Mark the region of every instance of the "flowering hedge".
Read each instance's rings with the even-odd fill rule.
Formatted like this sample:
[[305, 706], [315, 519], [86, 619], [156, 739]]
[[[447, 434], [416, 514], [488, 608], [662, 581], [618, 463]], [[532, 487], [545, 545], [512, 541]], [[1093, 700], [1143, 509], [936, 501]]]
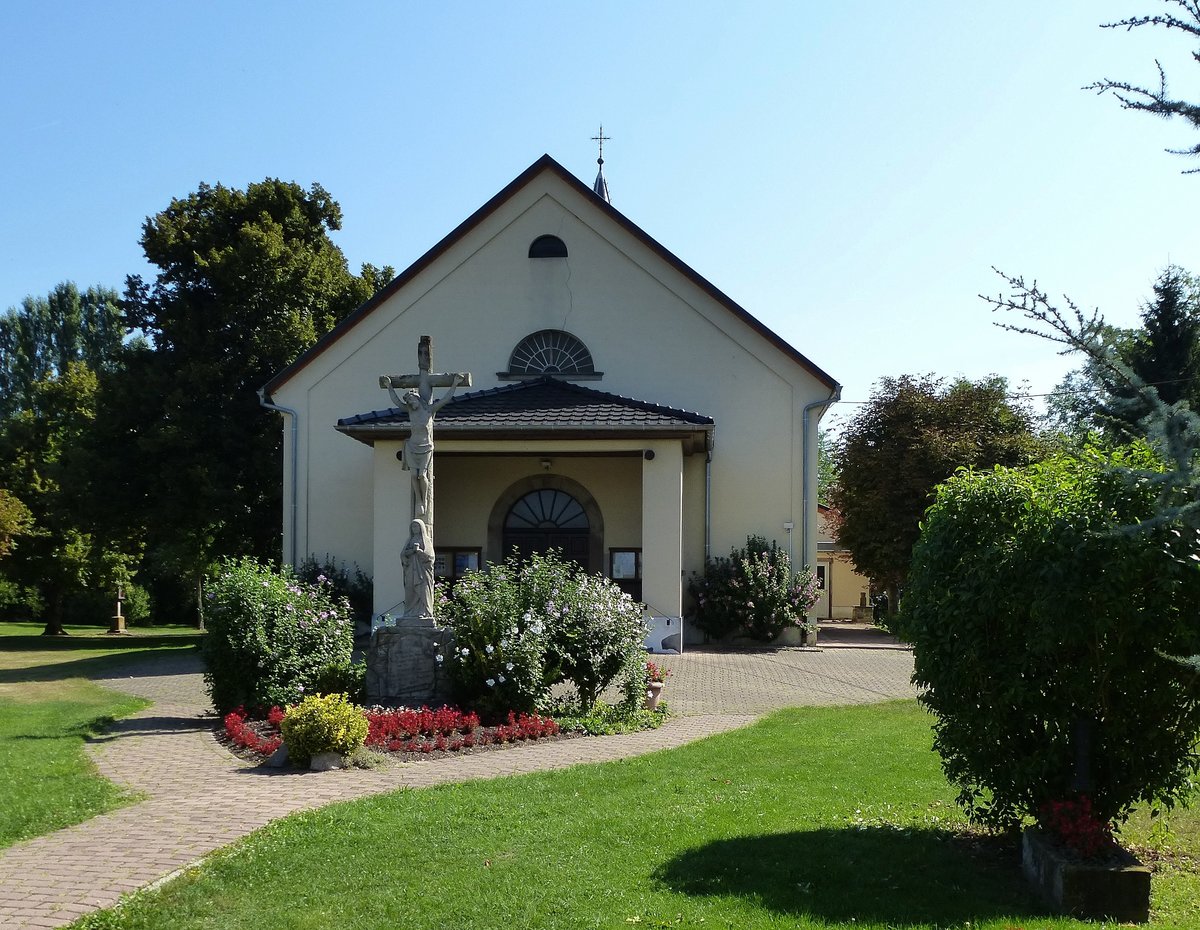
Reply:
[[755, 639], [766, 641], [774, 640], [787, 627], [809, 628], [807, 614], [819, 600], [820, 594], [816, 578], [808, 568], [793, 571], [788, 554], [773, 541], [769, 545], [764, 537], [750, 536], [744, 549], [733, 548], [729, 557], [709, 560], [703, 577], [690, 582], [689, 589], [696, 602], [695, 622], [709, 637], [720, 638], [739, 631]]
[[353, 625], [346, 601], [334, 598], [328, 584], [306, 584], [297, 580], [286, 567], [281, 571], [247, 558], [222, 560], [207, 585], [206, 624], [208, 630], [201, 647], [206, 665], [205, 680], [214, 705], [222, 714], [241, 705], [255, 710], [298, 703], [328, 666], [349, 664], [353, 643]]
[[528, 712], [546, 704], [552, 686], [562, 681], [574, 684], [583, 706], [590, 706], [605, 687], [619, 679], [628, 693], [640, 698], [644, 668], [644, 640], [647, 630], [641, 606], [605, 577], [589, 575], [552, 552], [522, 561], [515, 556], [482, 572], [470, 572], [457, 583], [453, 598], [443, 605], [446, 623], [454, 632], [454, 647], [437, 658], [447, 663], [461, 701], [489, 715], [513, 710]]

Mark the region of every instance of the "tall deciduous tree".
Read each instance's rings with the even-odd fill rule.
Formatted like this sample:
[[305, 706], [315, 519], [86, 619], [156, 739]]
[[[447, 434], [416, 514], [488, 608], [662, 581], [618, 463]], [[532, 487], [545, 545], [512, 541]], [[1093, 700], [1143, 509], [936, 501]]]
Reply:
[[899, 588], [904, 584], [923, 513], [932, 501], [935, 488], [962, 466], [1023, 465], [1035, 459], [1041, 447], [1032, 432], [1032, 414], [1026, 407], [1009, 399], [1005, 378], [993, 377], [976, 382], [961, 379], [948, 385], [935, 376], [883, 378], [869, 401], [849, 420], [832, 455], [840, 476], [831, 496], [832, 507], [841, 515], [836, 531], [839, 542], [849, 549], [857, 569], [889, 592], [889, 609], [894, 612]]
[[32, 407], [35, 385], [47, 378], [63, 374], [71, 362], [81, 361], [96, 372], [113, 369], [126, 336], [116, 290], [92, 286], [82, 293], [72, 281], [56, 285], [47, 297], [26, 296], [19, 307], [13, 307], [0, 317], [0, 420]]
[[152, 558], [161, 568], [160, 575], [182, 575], [197, 585], [208, 562], [219, 555], [277, 556], [280, 534], [280, 429], [275, 415], [261, 408], [255, 391], [391, 277], [391, 269], [365, 265], [360, 275], [350, 273], [344, 256], [328, 235], [341, 227], [341, 209], [324, 189], [269, 179], [241, 190], [206, 185], [145, 221], [141, 243], [148, 261], [160, 270], [152, 282], [128, 278], [124, 304], [128, 323], [150, 336], [155, 349], [130, 360], [125, 383], [112, 389], [119, 402], [102, 413], [104, 435], [130, 439], [146, 472], [128, 504], [150, 513]]
[[79, 455], [80, 442], [93, 417], [97, 377], [85, 363], [74, 361], [55, 377], [47, 377], [34, 384], [31, 407], [0, 423], [0, 481], [19, 496], [32, 514], [31, 524], [21, 545], [5, 564], [5, 574], [20, 584], [39, 590], [46, 604], [46, 635], [63, 634], [63, 609], [67, 596], [87, 586], [93, 570], [93, 537], [79, 519], [81, 505], [80, 484], [75, 478], [85, 466]]

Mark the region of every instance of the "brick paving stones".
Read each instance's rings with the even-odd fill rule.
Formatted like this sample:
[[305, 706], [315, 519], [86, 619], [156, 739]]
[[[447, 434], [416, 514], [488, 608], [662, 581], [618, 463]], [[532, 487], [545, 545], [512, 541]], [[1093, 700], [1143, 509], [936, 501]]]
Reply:
[[503, 750], [366, 770], [307, 773], [253, 768], [230, 754], [215, 740], [196, 653], [172, 654], [141, 660], [100, 683], [154, 700], [153, 706], [119, 721], [87, 747], [101, 774], [146, 799], [72, 827], [0, 851], [0, 928], [47, 928], [65, 925], [85, 913], [115, 904], [123, 894], [149, 885], [277, 818], [298, 811], [396, 789], [519, 774], [629, 757], [680, 745], [750, 723], [761, 714], [784, 706], [861, 703], [913, 696], [911, 653], [873, 631], [847, 631], [823, 650], [787, 649], [744, 651], [697, 650], [664, 659], [674, 673], [665, 694], [676, 716], [660, 730], [608, 737], [526, 744]]

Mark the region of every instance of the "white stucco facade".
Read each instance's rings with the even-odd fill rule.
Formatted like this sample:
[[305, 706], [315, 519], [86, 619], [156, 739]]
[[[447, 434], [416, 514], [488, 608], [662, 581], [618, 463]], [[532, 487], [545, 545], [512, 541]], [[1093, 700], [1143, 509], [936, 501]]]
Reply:
[[[418, 337], [432, 336], [435, 371], [470, 371], [475, 392], [503, 386], [511, 351], [525, 336], [543, 329], [567, 332], [585, 344], [601, 377], [580, 381], [587, 388], [710, 417], [709, 453], [677, 438], [627, 434], [606, 438], [601, 428], [562, 436], [506, 433], [463, 440], [437, 431], [435, 548], [478, 548], [484, 562], [497, 557], [496, 506], [510, 491], [546, 482], [588, 498], [589, 513], [601, 521], [599, 571], [608, 571], [610, 550], [641, 549], [643, 598], [653, 610], [674, 617], [683, 612], [687, 578], [703, 571], [706, 539], [717, 556], [756, 533], [790, 547], [796, 562], [816, 560], [816, 424], [838, 389], [832, 379], [725, 297], [547, 157], [540, 160], [266, 388], [272, 403], [294, 411], [295, 461], [291, 452], [291, 422], [285, 422], [284, 561], [327, 555], [357, 564], [375, 579], [377, 613], [403, 601], [399, 556], [411, 513], [407, 474], [396, 459], [403, 439], [380, 439], [372, 446], [336, 430], [339, 419], [391, 407], [378, 376], [415, 372]], [[530, 243], [546, 233], [563, 240], [566, 258], [530, 258]]]

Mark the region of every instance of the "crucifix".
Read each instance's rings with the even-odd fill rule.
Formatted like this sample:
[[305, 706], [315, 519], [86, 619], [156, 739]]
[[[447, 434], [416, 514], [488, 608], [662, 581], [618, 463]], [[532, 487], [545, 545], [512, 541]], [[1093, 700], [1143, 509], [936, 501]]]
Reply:
[[[430, 335], [420, 337], [418, 349], [418, 375], [379, 376], [380, 387], [386, 389], [393, 403], [408, 410], [411, 431], [405, 443], [402, 465], [410, 473], [413, 518], [408, 529], [410, 535], [401, 555], [405, 579], [405, 620], [427, 620], [433, 617], [434, 578], [433, 523], [434, 481], [433, 466], [433, 426], [435, 414], [450, 400], [459, 385], [472, 386], [471, 373], [432, 373], [432, 341]], [[449, 387], [448, 391], [435, 402], [433, 395], [433, 387]], [[401, 396], [396, 393], [396, 388], [407, 388]]]
[[599, 141], [599, 151], [598, 164], [602, 166], [603, 164], [603, 145], [604, 141], [610, 141], [611, 137], [604, 136], [603, 127], [601, 123], [600, 128], [599, 135], [595, 137], [591, 137], [592, 141]]
[[[403, 468], [409, 471], [413, 493], [413, 518], [422, 520], [431, 535], [433, 524], [433, 424], [435, 415], [452, 397], [458, 386], [472, 386], [471, 373], [432, 373], [432, 338], [426, 335], [420, 338], [418, 349], [418, 374], [379, 376], [380, 388], [386, 388], [394, 405], [407, 409], [410, 423], [410, 433], [404, 447]], [[434, 387], [449, 387], [448, 391], [439, 399], [433, 400]], [[401, 396], [396, 393], [396, 388], [407, 388]]]

